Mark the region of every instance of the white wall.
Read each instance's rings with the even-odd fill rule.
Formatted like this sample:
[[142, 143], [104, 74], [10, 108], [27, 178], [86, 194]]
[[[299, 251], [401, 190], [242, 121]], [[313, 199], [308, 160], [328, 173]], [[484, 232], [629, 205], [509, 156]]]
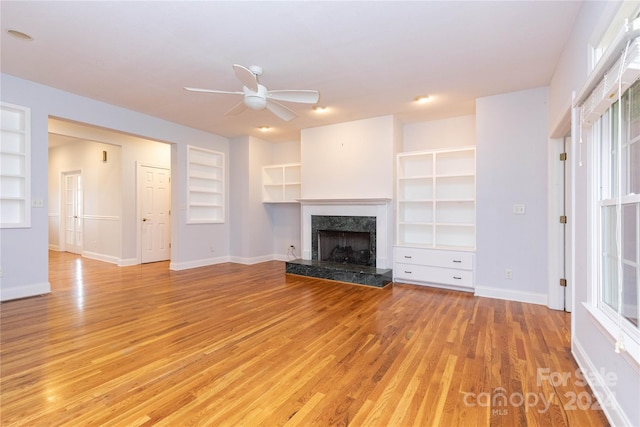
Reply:
[[[29, 229], [0, 229], [0, 251], [3, 274], [0, 285], [1, 300], [16, 298], [48, 292], [50, 288], [48, 277], [48, 120], [50, 116], [89, 124], [151, 139], [175, 144], [172, 153], [172, 241], [171, 268], [178, 269], [210, 264], [210, 240], [218, 242], [222, 255], [228, 256], [229, 240], [229, 224], [186, 224], [186, 145], [190, 144], [210, 148], [228, 154], [229, 141], [222, 137], [100, 102], [8, 75], [2, 74], [2, 83], [0, 97], [2, 101], [31, 108], [32, 130], [32, 197], [45, 200], [45, 208], [31, 208], [32, 225]], [[123, 217], [123, 231], [136, 229], [135, 219]]]
[[405, 152], [457, 147], [471, 145], [475, 145], [476, 141], [476, 119], [475, 115], [463, 116], [432, 121], [406, 124], [404, 127], [403, 150]]
[[[571, 151], [576, 154], [569, 159], [573, 184], [573, 217], [569, 219], [569, 225], [573, 227], [572, 274], [574, 278], [572, 322], [572, 352], [595, 394], [599, 397], [602, 407], [613, 425], [625, 425], [640, 426], [640, 366], [627, 354], [614, 352], [615, 337], [607, 333], [585, 306], [591, 298], [589, 289], [595, 285], [596, 278], [589, 245], [592, 237], [591, 216], [592, 202], [589, 197], [593, 147], [586, 141], [582, 148], [583, 167], [578, 165], [577, 136], [574, 131]], [[555, 131], [568, 128], [567, 119], [572, 92], [578, 92], [588, 77], [588, 44], [596, 41], [606, 27], [603, 23], [610, 22], [620, 6], [620, 2], [584, 2], [573, 28], [571, 38], [564, 51], [550, 85], [550, 123], [559, 123], [551, 129]]]
[[[290, 245], [300, 248], [300, 206], [296, 204], [266, 204], [262, 202], [262, 167], [267, 165], [299, 162], [300, 144], [296, 142], [286, 143], [271, 143], [254, 137], [246, 136], [232, 139], [230, 149], [231, 158], [230, 165], [230, 179], [233, 190], [230, 196], [231, 209], [230, 222], [232, 238], [230, 242], [231, 261], [249, 264], [275, 259], [285, 260], [291, 257], [288, 251]], [[299, 248], [296, 254], [300, 254]]]
[[393, 198], [395, 153], [397, 148], [398, 122], [393, 116], [380, 117], [307, 129], [303, 129], [301, 133], [302, 191], [302, 199], [336, 199]]
[[[477, 196], [476, 294], [480, 295], [541, 304], [547, 304], [547, 149], [548, 119], [547, 88], [539, 88], [524, 91], [481, 98], [476, 102]], [[525, 204], [525, 215], [513, 215], [513, 204]], [[505, 279], [505, 269], [513, 270], [513, 279]]]
[[249, 136], [232, 139], [231, 148], [230, 178], [233, 190], [231, 201], [232, 206], [230, 219], [232, 238], [230, 242], [232, 261], [247, 264], [251, 264], [273, 259], [273, 237], [272, 228], [266, 208], [262, 201], [262, 188], [261, 181], [262, 166], [272, 163], [271, 156], [271, 143]]

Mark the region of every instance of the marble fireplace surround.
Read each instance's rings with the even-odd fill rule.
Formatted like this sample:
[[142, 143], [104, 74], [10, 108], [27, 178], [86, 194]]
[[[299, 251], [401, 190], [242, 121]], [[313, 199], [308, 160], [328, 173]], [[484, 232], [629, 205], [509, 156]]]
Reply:
[[353, 216], [376, 217], [375, 250], [376, 268], [391, 268], [391, 245], [393, 233], [391, 216], [392, 212], [391, 199], [368, 199], [300, 199], [302, 220], [301, 241], [301, 259], [306, 260], [313, 260], [312, 231], [312, 216]]

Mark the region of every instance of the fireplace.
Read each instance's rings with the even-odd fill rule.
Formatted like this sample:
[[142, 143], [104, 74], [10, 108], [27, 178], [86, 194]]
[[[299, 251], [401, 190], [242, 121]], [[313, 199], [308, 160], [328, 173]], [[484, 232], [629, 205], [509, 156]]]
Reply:
[[311, 215], [311, 227], [312, 259], [322, 262], [336, 262], [344, 264], [352, 264], [376, 267], [376, 217], [364, 216], [345, 216]]
[[[389, 199], [302, 199], [301, 203], [302, 207], [302, 258], [286, 261], [286, 273], [366, 285], [381, 288], [392, 282], [392, 271], [389, 267], [393, 232], [391, 217], [393, 210]], [[333, 253], [334, 258], [329, 261], [325, 259], [325, 255]]]
[[318, 233], [318, 261], [335, 262], [346, 264], [354, 264], [367, 266], [371, 265], [371, 243], [370, 234], [365, 232], [340, 231], [320, 230]]

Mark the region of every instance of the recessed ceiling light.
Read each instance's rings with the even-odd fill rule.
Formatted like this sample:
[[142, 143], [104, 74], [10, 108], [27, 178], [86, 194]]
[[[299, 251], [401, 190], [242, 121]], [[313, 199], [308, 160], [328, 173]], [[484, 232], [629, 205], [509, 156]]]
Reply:
[[269, 126], [263, 125], [265, 126], [260, 126], [259, 129], [260, 131], [265, 132], [269, 131], [271, 128]]
[[414, 101], [418, 103], [425, 103], [430, 101], [430, 97], [427, 95], [422, 95], [414, 98]]
[[33, 37], [23, 32], [11, 29], [10, 29], [6, 32], [10, 35], [21, 40], [29, 41], [33, 41]]
[[319, 113], [323, 113], [329, 110], [328, 109], [326, 106], [324, 106], [317, 105], [312, 107], [314, 111]]

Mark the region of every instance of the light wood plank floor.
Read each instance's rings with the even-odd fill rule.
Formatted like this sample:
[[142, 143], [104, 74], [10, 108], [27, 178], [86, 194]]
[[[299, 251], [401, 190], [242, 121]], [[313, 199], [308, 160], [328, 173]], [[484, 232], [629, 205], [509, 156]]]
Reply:
[[166, 262], [123, 268], [55, 251], [50, 254], [52, 294], [1, 304], [1, 425], [119, 426], [156, 425], [272, 426], [349, 425], [386, 426], [597, 426], [608, 425], [589, 388], [583, 385], [569, 350], [570, 315], [540, 306], [475, 297], [469, 294], [401, 284], [380, 289], [285, 275], [283, 262], [269, 262], [251, 266], [225, 264], [176, 272], [170, 271]]

